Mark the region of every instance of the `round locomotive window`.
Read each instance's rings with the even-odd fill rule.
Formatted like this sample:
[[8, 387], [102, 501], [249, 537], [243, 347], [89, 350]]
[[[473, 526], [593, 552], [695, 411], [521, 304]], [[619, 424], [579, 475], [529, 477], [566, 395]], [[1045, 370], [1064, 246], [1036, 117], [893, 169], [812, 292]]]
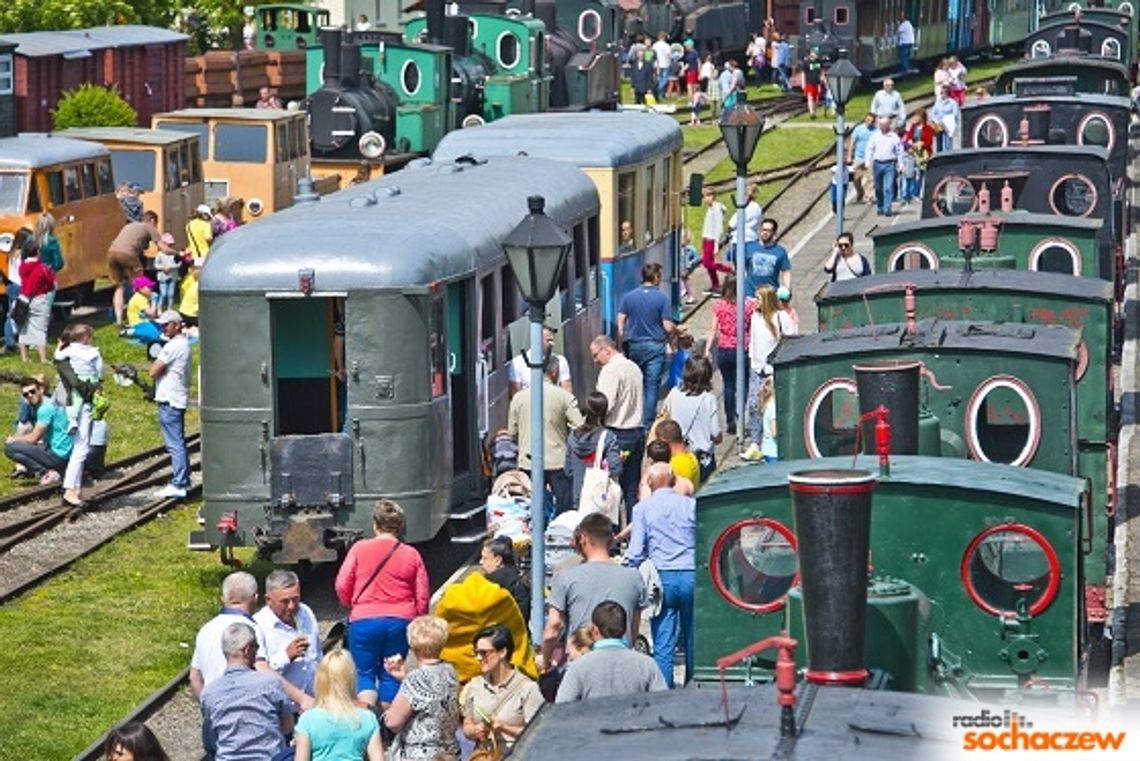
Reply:
[[1111, 59], [1120, 60], [1121, 56], [1121, 47], [1119, 41], [1115, 39], [1109, 38], [1102, 41], [1101, 52], [1102, 57]]
[[1050, 272], [1081, 276], [1081, 259], [1079, 250], [1072, 242], [1061, 238], [1046, 238], [1036, 244], [1029, 254], [1028, 266], [1031, 271]]
[[421, 84], [421, 73], [418, 65], [413, 60], [406, 60], [403, 65], [401, 71], [400, 81], [406, 95], [413, 96], [419, 91]]
[[1006, 524], [988, 528], [976, 535], [964, 553], [961, 566], [961, 577], [967, 593], [973, 602], [990, 614], [1003, 616], [1016, 612], [1019, 602], [1024, 601], [1030, 615], [1036, 616], [1046, 609], [1057, 595], [1060, 581], [1060, 567], [1057, 553], [1043, 534], [1031, 527], [1019, 524]]
[[977, 387], [967, 403], [965, 413], [965, 425], [966, 441], [971, 457], [978, 460], [1024, 467], [1031, 461], [1039, 446], [1041, 435], [1041, 410], [1031, 389], [1020, 379], [1007, 375], [992, 376]]
[[601, 34], [602, 28], [602, 22], [600, 14], [596, 10], [588, 9], [582, 12], [579, 17], [577, 27], [578, 35], [581, 40], [586, 43], [591, 43], [598, 39]]
[[519, 63], [520, 55], [520, 47], [518, 37], [514, 34], [510, 32], [504, 32], [500, 34], [497, 43], [497, 55], [499, 64], [503, 67], [509, 69], [514, 67]]
[[1118, 10], [1129, 16], [1132, 16], [1134, 12], [1133, 6], [1131, 2], [1123, 2], [1118, 5]]
[[778, 521], [767, 518], [750, 518], [736, 522], [720, 534], [713, 546], [709, 566], [713, 584], [722, 597], [735, 606], [751, 612], [764, 613], [775, 612], [784, 606], [787, 592], [795, 584], [798, 567], [795, 536], [791, 530]]
[[809, 457], [814, 458], [851, 454], [854, 450], [859, 413], [856, 382], [848, 378], [833, 378], [820, 385], [813, 394], [804, 413], [804, 443]]
[[973, 142], [975, 147], [982, 148], [1005, 147], [1009, 141], [1009, 130], [1005, 122], [1000, 116], [991, 113], [983, 116], [976, 122], [973, 132]]
[[1037, 40], [1032, 44], [1030, 56], [1032, 58], [1048, 58], [1051, 54], [1051, 46], [1046, 40]]
[[1054, 184], [1050, 194], [1050, 203], [1054, 212], [1061, 215], [1083, 217], [1091, 214], [1097, 203], [1097, 192], [1095, 187], [1089, 179], [1081, 175], [1074, 175], [1063, 176]]
[[469, 17], [468, 22], [471, 39], [477, 39], [479, 32], [479, 28], [477, 20]]
[[942, 180], [935, 189], [932, 195], [933, 210], [937, 216], [956, 216], [971, 212], [974, 208], [976, 201], [976, 192], [968, 179], [951, 175]]
[[1105, 114], [1098, 112], [1093, 112], [1084, 116], [1078, 124], [1078, 144], [1103, 147], [1111, 151], [1115, 141], [1114, 129], [1110, 119]]
[[889, 255], [887, 267], [888, 271], [923, 270], [939, 270], [939, 259], [932, 249], [923, 244], [911, 242], [899, 246]]

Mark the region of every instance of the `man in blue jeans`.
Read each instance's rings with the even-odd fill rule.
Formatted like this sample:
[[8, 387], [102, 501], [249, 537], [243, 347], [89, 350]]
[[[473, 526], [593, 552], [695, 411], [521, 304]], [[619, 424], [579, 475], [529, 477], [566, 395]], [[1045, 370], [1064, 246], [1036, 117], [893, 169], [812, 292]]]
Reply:
[[182, 317], [176, 310], [167, 310], [160, 315], [156, 321], [167, 341], [150, 367], [149, 374], [151, 378], [156, 379], [155, 400], [158, 405], [159, 424], [167, 451], [171, 457], [172, 469], [172, 482], [155, 494], [159, 498], [184, 499], [190, 484], [190, 471], [185, 438], [184, 423], [189, 394], [191, 359], [191, 350], [188, 340], [182, 333]]
[[652, 562], [661, 580], [662, 602], [660, 611], [651, 621], [654, 657], [669, 687], [674, 687], [674, 664], [675, 652], [679, 641], [683, 643], [685, 669], [684, 684], [693, 678], [694, 660], [694, 637], [693, 620], [695, 577], [695, 499], [675, 493], [673, 487], [676, 477], [667, 463], [656, 463], [649, 467], [647, 482], [652, 495], [636, 505], [633, 511], [631, 538], [626, 560], [633, 568], [648, 560]]
[[642, 286], [625, 294], [619, 304], [617, 326], [619, 343], [628, 342], [627, 356], [638, 366], [643, 375], [644, 390], [643, 401], [643, 424], [648, 427], [655, 418], [659, 392], [665, 365], [665, 345], [668, 337], [677, 329], [672, 319], [670, 299], [660, 290], [661, 274], [661, 264], [649, 263], [642, 268]]
[[892, 128], [892, 117], [879, 115], [879, 131], [872, 135], [866, 147], [864, 165], [872, 171], [878, 214], [882, 216], [891, 216], [897, 175], [897, 165], [903, 154], [902, 144], [898, 135]]

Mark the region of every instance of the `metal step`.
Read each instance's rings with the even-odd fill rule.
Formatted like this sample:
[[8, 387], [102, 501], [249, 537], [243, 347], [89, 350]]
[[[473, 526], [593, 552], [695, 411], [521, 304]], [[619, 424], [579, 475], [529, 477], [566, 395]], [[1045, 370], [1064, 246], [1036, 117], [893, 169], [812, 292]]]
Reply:
[[485, 530], [474, 533], [451, 537], [450, 541], [454, 544], [473, 544], [485, 541], [488, 537], [486, 531]]
[[483, 512], [485, 512], [486, 504], [481, 502], [465, 512], [450, 513], [447, 520], [451, 521], [465, 521]]

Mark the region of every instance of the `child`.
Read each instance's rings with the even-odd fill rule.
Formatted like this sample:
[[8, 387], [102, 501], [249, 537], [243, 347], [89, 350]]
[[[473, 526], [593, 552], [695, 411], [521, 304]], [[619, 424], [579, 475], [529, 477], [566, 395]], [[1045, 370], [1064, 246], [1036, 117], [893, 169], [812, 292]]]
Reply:
[[191, 269], [179, 288], [179, 305], [178, 310], [183, 318], [183, 323], [188, 334], [196, 336], [199, 312], [198, 285], [204, 259], [196, 258], [191, 261]]
[[152, 319], [158, 315], [159, 311], [152, 299], [154, 293], [155, 283], [152, 279], [145, 275], [137, 275], [132, 282], [134, 292], [128, 303], [126, 312], [128, 328], [132, 328], [147, 320]]
[[762, 460], [766, 463], [776, 462], [778, 458], [778, 451], [776, 439], [777, 427], [773, 376], [768, 376], [764, 381], [759, 394], [759, 406], [762, 411], [762, 436], [760, 449]]
[[691, 95], [690, 104], [690, 117], [689, 126], [698, 126], [701, 124], [700, 117], [700, 112], [707, 98], [706, 94], [702, 92], [698, 89], [694, 89]]
[[900, 173], [903, 185], [902, 199], [904, 204], [909, 205], [911, 200], [919, 197], [923, 175], [920, 166], [920, 161], [924, 153], [923, 141], [919, 140], [910, 143], [900, 161], [901, 172]]
[[716, 255], [719, 242], [724, 234], [724, 216], [726, 212], [726, 208], [724, 204], [717, 200], [716, 193], [710, 188], [704, 188], [702, 193], [703, 201], [706, 207], [702, 228], [702, 238], [701, 261], [709, 276], [710, 284], [709, 295], [720, 296], [719, 272], [731, 273], [734, 269], [726, 264], [717, 262]]
[[[178, 280], [178, 274], [179, 260], [173, 253], [166, 253], [160, 249], [155, 258], [155, 267], [157, 271], [158, 290], [155, 299], [158, 312], [173, 308], [175, 300], [174, 296]], [[169, 233], [164, 233], [161, 238], [162, 243], [169, 247], [173, 247], [175, 242], [173, 235]]]
[[719, 73], [715, 65], [712, 61], [711, 54], [706, 59], [702, 69], [707, 75], [707, 90], [706, 97], [710, 107], [711, 116], [715, 120], [720, 118], [721, 106], [723, 99], [723, 92], [721, 84], [719, 80]]
[[791, 323], [795, 330], [794, 331], [786, 331], [788, 335], [798, 335], [800, 322], [798, 314], [795, 308], [791, 304], [792, 294], [790, 290], [784, 286], [780, 286], [777, 290], [777, 299], [781, 310], [787, 313]]
[[682, 329], [672, 335], [669, 340], [674, 352], [670, 366], [667, 384], [670, 389], [680, 386], [685, 364], [688, 360], [695, 343], [693, 336], [686, 330]]
[[839, 192], [843, 194], [844, 199], [846, 199], [848, 185], [847, 181], [851, 174], [845, 170], [844, 178], [841, 189], [839, 181], [839, 166], [837, 165], [832, 168], [832, 176], [830, 188], [830, 196], [832, 212], [837, 213], [837, 205]]
[[77, 387], [69, 389], [66, 408], [70, 429], [75, 430], [78, 424], [81, 408], [85, 401], [94, 403], [94, 389], [101, 383], [103, 372], [103, 361], [100, 351], [93, 343], [94, 333], [90, 325], [83, 323], [73, 323], [66, 326], [60, 336], [54, 359], [58, 363], [67, 361], [77, 380], [87, 385], [91, 392], [87, 393]]
[[681, 243], [682, 247], [681, 256], [683, 273], [681, 279], [683, 304], [691, 305], [695, 303], [695, 298], [692, 294], [689, 280], [692, 273], [700, 263], [700, 259], [692, 243], [690, 232], [686, 228], [682, 233]]

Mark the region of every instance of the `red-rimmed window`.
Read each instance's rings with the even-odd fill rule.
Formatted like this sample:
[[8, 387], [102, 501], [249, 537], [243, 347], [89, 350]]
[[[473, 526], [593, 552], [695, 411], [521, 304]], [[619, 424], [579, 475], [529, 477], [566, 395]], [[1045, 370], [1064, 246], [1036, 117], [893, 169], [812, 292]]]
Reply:
[[1030, 615], [1037, 616], [1048, 607], [1058, 593], [1061, 573], [1057, 552], [1042, 533], [1031, 527], [1015, 523], [989, 527], [977, 534], [967, 547], [961, 563], [961, 578], [967, 594], [973, 602], [986, 612], [996, 616], [1002, 616], [1014, 613], [1020, 600], [1025, 600]]
[[798, 565], [795, 536], [791, 530], [780, 522], [770, 518], [747, 518], [732, 524], [721, 533], [714, 544], [710, 558], [710, 572], [714, 586], [724, 599], [736, 607], [755, 613], [770, 613], [783, 609], [788, 591], [798, 580]]

